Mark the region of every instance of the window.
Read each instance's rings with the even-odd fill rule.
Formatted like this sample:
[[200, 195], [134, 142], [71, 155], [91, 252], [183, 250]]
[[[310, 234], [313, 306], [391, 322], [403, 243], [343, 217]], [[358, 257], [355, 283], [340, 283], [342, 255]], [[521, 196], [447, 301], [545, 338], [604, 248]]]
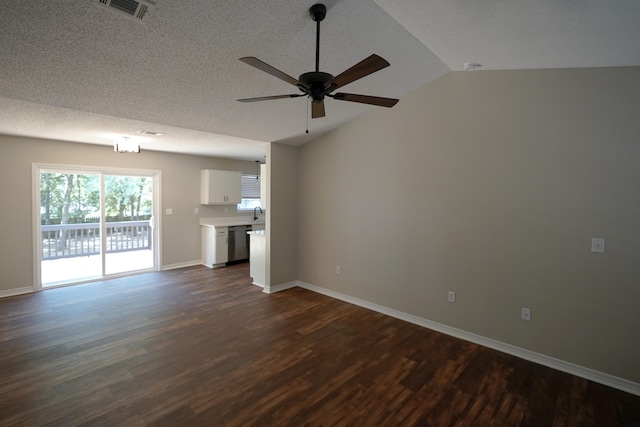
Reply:
[[256, 207], [261, 206], [261, 196], [260, 191], [261, 179], [256, 175], [242, 175], [241, 203], [237, 205], [237, 210], [252, 210]]

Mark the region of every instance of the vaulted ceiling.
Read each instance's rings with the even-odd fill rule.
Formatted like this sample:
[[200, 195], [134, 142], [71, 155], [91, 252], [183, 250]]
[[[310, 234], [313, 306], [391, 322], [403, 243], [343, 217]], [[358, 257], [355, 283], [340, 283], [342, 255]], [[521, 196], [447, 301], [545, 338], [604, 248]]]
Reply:
[[[126, 135], [139, 142], [143, 149], [208, 155], [251, 160], [263, 159], [267, 142], [301, 145], [377, 107], [328, 99], [325, 118], [309, 120], [306, 97], [242, 104], [235, 99], [297, 92], [296, 88], [237, 60], [252, 55], [295, 77], [315, 67], [315, 25], [307, 11], [316, 1], [284, 0], [244, 0], [232, 1], [192, 0], [185, 2], [154, 0], [142, 20], [120, 13], [96, 0], [58, 0], [54, 2], [23, 0], [4, 7], [0, 16], [0, 134], [16, 135], [109, 145]], [[625, 66], [640, 66], [640, 3], [636, 0], [562, 0], [516, 1], [492, 0], [326, 0], [327, 16], [321, 25], [320, 70], [336, 75], [375, 52], [390, 62], [391, 66], [344, 87], [345, 92], [397, 98], [452, 71], [464, 70], [464, 63], [482, 63], [482, 70]], [[140, 131], [160, 132], [163, 136], [143, 135]]]

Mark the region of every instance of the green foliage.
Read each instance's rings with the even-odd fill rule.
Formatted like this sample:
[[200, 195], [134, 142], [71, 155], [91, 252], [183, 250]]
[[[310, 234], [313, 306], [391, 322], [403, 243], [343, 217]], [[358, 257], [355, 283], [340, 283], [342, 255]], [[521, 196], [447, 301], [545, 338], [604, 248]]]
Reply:
[[105, 210], [107, 215], [112, 216], [116, 216], [122, 219], [138, 219], [142, 214], [151, 210], [152, 203], [151, 198], [151, 193], [152, 179], [148, 177], [120, 176], [105, 176], [106, 195], [105, 200]]
[[[40, 189], [41, 223], [48, 224], [95, 222], [100, 216], [100, 175], [88, 174], [73, 174], [42, 172], [40, 176]], [[108, 219], [113, 221], [146, 219], [150, 217], [152, 205], [152, 178], [135, 176], [119, 176], [105, 175], [105, 212]], [[73, 188], [67, 188], [70, 182]]]

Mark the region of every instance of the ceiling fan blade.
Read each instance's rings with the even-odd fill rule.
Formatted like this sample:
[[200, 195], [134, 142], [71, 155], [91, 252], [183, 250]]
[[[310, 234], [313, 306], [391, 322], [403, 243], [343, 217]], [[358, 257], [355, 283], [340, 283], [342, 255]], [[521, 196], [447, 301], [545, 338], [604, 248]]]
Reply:
[[324, 101], [323, 100], [317, 101], [313, 100], [315, 101], [312, 101], [312, 118], [318, 118], [325, 117]]
[[256, 68], [295, 86], [301, 84], [298, 80], [275, 68], [268, 64], [254, 57], [243, 57], [239, 60]]
[[289, 95], [278, 95], [261, 97], [249, 98], [239, 99], [236, 101], [245, 102], [252, 102], [268, 100], [280, 99], [287, 98], [293, 98], [297, 97], [304, 96], [303, 94], [291, 94]]
[[328, 81], [324, 85], [325, 89], [332, 91], [384, 68], [390, 65], [388, 61], [375, 54], [373, 54], [357, 64]]
[[367, 104], [385, 107], [391, 108], [400, 100], [396, 99], [356, 94], [341, 93], [337, 93], [332, 95], [327, 95], [334, 99], [339, 100], [362, 103]]

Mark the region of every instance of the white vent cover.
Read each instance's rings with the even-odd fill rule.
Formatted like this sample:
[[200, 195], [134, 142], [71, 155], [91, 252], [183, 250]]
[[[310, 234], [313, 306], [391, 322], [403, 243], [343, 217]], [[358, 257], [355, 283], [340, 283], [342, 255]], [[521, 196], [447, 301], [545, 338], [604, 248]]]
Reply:
[[98, 0], [100, 4], [127, 15], [137, 19], [142, 20], [148, 12], [150, 7], [154, 4], [148, 1], [126, 0]]
[[139, 133], [139, 134], [155, 136], [160, 136], [165, 135], [162, 133], [153, 131], [145, 130], [141, 130], [137, 132]]

